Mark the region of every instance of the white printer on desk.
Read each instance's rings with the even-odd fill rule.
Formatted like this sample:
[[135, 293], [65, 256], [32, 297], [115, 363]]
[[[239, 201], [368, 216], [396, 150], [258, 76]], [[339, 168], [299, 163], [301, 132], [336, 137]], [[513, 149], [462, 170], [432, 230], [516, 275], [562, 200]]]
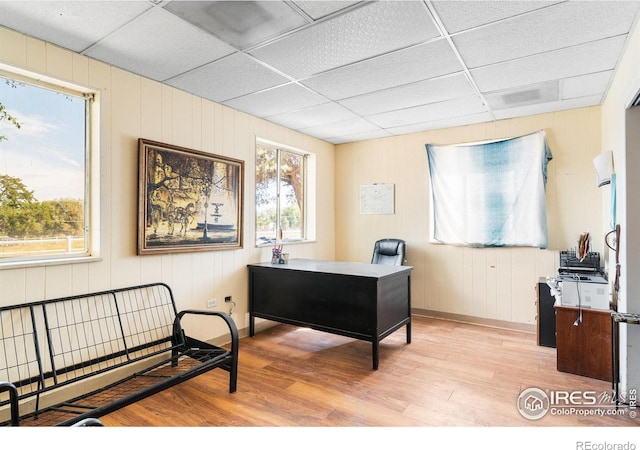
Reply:
[[560, 282], [561, 290], [561, 306], [578, 307], [583, 308], [603, 310], [610, 310], [610, 305], [609, 284], [605, 278], [599, 275], [571, 274], [563, 274], [556, 279]]

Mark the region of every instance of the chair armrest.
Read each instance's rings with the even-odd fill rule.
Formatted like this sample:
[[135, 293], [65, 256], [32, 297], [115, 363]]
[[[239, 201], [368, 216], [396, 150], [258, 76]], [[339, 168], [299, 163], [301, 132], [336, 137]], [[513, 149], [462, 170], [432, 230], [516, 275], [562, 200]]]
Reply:
[[18, 395], [18, 391], [14, 384], [7, 382], [0, 382], [0, 392], [9, 391], [10, 398], [10, 402], [11, 420], [12, 426], [19, 426], [19, 414]]

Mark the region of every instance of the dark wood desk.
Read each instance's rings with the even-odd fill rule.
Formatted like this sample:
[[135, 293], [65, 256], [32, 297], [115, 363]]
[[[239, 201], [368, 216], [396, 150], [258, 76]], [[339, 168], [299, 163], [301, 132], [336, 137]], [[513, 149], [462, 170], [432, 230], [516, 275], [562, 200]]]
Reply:
[[411, 343], [410, 266], [396, 266], [301, 259], [291, 259], [288, 264], [259, 263], [249, 265], [249, 291], [250, 337], [255, 334], [255, 317], [298, 326], [302, 326], [366, 341], [372, 342], [373, 370], [377, 370], [379, 362], [379, 342], [402, 326], [406, 326], [406, 342]]

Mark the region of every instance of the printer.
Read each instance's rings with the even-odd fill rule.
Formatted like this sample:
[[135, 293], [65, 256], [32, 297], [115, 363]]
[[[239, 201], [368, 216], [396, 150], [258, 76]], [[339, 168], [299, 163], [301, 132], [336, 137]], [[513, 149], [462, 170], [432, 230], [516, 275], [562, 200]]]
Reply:
[[577, 258], [575, 251], [561, 251], [559, 272], [556, 281], [560, 292], [558, 305], [582, 308], [605, 310], [610, 310], [610, 292], [608, 281], [605, 276], [600, 270], [600, 255], [596, 252], [589, 252], [582, 258]]
[[609, 284], [605, 278], [599, 275], [567, 274], [558, 276], [557, 280], [561, 288], [560, 305], [587, 309], [610, 310], [610, 305]]

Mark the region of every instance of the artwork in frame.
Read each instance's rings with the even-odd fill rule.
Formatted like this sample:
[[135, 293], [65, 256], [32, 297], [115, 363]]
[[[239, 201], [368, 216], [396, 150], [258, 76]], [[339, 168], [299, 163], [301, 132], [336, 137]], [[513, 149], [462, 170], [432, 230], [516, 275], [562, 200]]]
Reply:
[[237, 249], [243, 246], [243, 199], [244, 161], [139, 138], [139, 206], [138, 229], [138, 255], [152, 254]]

